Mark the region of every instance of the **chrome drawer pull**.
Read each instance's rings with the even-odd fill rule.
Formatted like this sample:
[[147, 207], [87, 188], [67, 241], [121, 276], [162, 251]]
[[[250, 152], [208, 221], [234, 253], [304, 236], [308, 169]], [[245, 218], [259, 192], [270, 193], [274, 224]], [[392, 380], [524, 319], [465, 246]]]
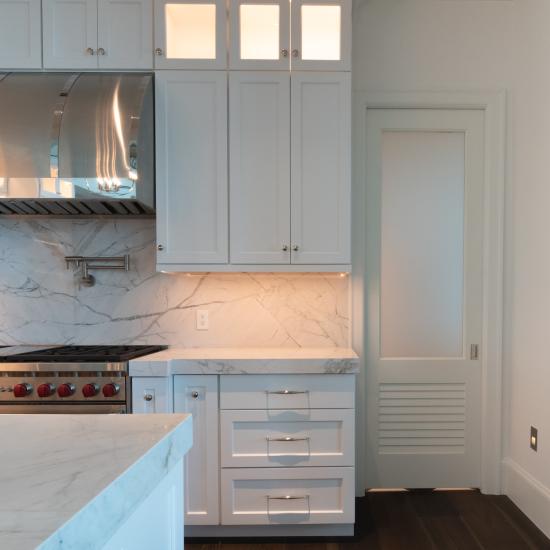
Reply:
[[266, 437], [267, 442], [292, 442], [305, 441], [309, 441], [311, 437], [303, 437], [299, 438], [291, 437], [286, 437], [276, 438]]
[[284, 390], [270, 391], [266, 391], [266, 394], [271, 395], [294, 395], [303, 394], [307, 394], [310, 392], [307, 390], [303, 391], [293, 390], [288, 390]]
[[[310, 499], [310, 495], [294, 496], [290, 495], [280, 496], [276, 496], [266, 495], [267, 505], [267, 516], [273, 515], [298, 514], [311, 515]], [[301, 511], [280, 511], [272, 512], [270, 509], [270, 502], [273, 500], [289, 501], [298, 500], [305, 500], [307, 504], [307, 510]]]

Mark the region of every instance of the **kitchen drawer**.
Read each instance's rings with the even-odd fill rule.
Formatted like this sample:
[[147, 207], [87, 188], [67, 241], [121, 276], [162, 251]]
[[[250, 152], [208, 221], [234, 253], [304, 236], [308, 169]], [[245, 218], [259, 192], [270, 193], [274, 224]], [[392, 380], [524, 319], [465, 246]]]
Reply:
[[222, 467], [325, 466], [354, 466], [354, 409], [298, 409], [296, 410], [225, 410], [220, 413], [221, 453]]
[[220, 375], [220, 409], [307, 409], [354, 408], [355, 378], [354, 374], [342, 375], [286, 375]]
[[321, 524], [354, 523], [354, 469], [350, 467], [331, 467], [327, 468], [270, 468], [222, 469], [222, 525], [312, 524]]

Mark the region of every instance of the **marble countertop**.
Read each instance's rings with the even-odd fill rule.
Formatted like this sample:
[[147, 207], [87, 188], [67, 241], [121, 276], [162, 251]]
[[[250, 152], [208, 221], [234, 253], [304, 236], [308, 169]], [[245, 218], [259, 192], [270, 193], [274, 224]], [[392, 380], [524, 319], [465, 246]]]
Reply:
[[0, 440], [10, 443], [3, 446], [0, 455], [0, 549], [5, 550], [24, 550], [38, 548], [42, 550], [91, 550], [102, 547], [142, 501], [149, 495], [167, 473], [189, 449], [192, 443], [192, 424], [190, 415], [9, 415], [0, 415]]
[[180, 374], [337, 374], [358, 372], [359, 362], [357, 354], [350, 348], [169, 348], [165, 350], [130, 361], [130, 376], [166, 376]]

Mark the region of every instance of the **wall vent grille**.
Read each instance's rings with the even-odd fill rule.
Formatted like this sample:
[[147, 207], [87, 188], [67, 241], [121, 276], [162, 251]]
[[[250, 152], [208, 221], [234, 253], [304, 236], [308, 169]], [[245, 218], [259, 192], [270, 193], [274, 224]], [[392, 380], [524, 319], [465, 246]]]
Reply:
[[465, 405], [466, 389], [464, 383], [382, 383], [379, 387], [379, 419], [378, 442], [380, 454], [463, 454], [465, 450], [465, 426], [466, 410]]

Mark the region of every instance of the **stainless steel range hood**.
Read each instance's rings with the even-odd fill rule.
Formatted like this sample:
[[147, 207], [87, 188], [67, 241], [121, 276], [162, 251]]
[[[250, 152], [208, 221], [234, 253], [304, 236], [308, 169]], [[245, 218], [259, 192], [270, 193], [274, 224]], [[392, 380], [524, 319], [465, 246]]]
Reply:
[[123, 73], [0, 73], [0, 215], [48, 215], [67, 216], [84, 215], [93, 216], [110, 215], [121, 216], [154, 214], [154, 134], [153, 79], [151, 74]]

